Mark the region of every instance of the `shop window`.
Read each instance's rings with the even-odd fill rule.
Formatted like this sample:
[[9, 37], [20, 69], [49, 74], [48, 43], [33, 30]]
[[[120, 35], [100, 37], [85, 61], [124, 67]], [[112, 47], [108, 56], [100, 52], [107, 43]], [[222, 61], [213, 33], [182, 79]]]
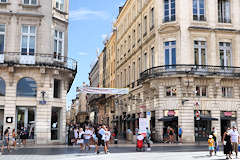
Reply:
[[166, 96], [176, 96], [176, 88], [174, 87], [166, 87]]
[[61, 108], [56, 107], [52, 107], [51, 122], [51, 140], [56, 140], [60, 139], [60, 116]]
[[22, 78], [22, 79], [18, 81], [17, 88], [17, 96], [20, 97], [36, 97], [37, 93], [37, 87], [36, 83], [33, 79], [29, 78]]
[[222, 95], [223, 97], [232, 98], [233, 96], [233, 87], [222, 87]]
[[61, 96], [60, 97], [61, 93], [61, 81], [56, 79], [54, 79], [54, 98], [60, 98]]
[[0, 96], [5, 96], [6, 87], [5, 82], [1, 77], [0, 79]]
[[207, 87], [205, 86], [196, 86], [196, 96], [201, 96], [206, 97], [207, 95]]

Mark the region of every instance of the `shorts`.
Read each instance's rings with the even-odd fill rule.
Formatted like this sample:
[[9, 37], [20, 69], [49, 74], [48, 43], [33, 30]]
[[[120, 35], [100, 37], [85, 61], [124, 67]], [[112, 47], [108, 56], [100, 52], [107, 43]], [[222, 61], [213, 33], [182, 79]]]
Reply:
[[100, 145], [105, 146], [105, 144], [104, 140], [98, 140], [98, 146], [102, 146]]
[[213, 151], [214, 149], [214, 147], [212, 146], [208, 148], [210, 149], [208, 150]]
[[238, 152], [238, 143], [236, 142], [232, 142], [232, 147], [233, 151]]
[[89, 143], [89, 139], [84, 139], [84, 143], [87, 144]]
[[179, 134], [179, 138], [182, 138], [182, 134]]

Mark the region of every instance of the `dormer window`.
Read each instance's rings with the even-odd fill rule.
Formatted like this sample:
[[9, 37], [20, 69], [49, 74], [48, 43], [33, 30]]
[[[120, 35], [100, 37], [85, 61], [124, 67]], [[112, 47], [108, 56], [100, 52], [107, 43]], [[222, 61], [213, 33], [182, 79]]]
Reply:
[[64, 0], [56, 0], [56, 9], [61, 10], [59, 11], [64, 11]]
[[37, 0], [23, 0], [23, 4], [26, 5], [37, 5]]

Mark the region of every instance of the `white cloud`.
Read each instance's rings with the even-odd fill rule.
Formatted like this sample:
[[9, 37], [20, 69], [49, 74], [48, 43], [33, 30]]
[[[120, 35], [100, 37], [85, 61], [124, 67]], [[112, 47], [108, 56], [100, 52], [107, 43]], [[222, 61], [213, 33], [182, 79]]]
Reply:
[[108, 36], [107, 34], [102, 34], [101, 36], [103, 40], [106, 40]]
[[102, 11], [93, 10], [81, 8], [82, 9], [74, 10], [70, 11], [70, 20], [73, 21], [84, 20], [92, 18], [96, 18], [107, 19], [109, 18], [109, 16], [106, 12]]
[[78, 52], [78, 55], [83, 56], [87, 56], [89, 54], [85, 52]]

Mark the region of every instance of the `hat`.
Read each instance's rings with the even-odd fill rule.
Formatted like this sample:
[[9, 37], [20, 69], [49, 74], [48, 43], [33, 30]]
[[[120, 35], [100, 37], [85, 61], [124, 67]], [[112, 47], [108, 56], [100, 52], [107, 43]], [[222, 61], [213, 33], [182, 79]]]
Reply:
[[213, 138], [213, 136], [211, 135], [209, 135], [209, 138]]

